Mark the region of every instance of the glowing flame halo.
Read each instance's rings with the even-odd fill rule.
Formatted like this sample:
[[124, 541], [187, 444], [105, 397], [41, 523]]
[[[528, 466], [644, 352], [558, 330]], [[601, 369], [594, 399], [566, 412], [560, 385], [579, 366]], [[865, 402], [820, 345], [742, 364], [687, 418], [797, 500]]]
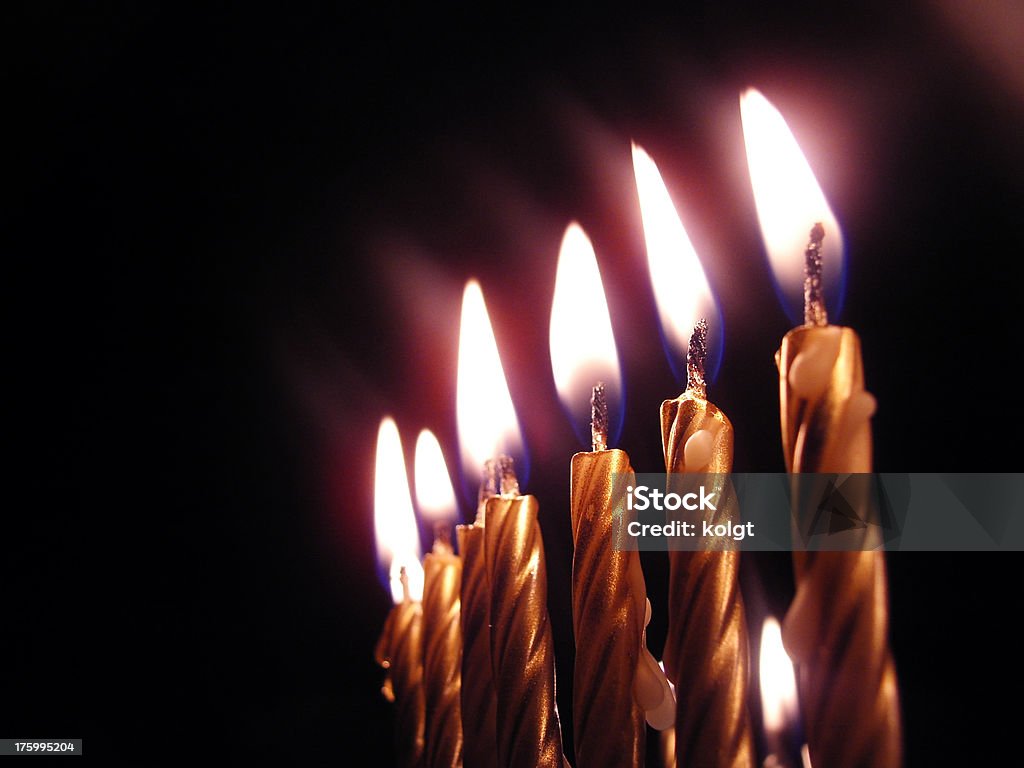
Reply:
[[594, 250], [590, 240], [578, 223], [573, 222], [567, 227], [562, 241], [557, 269], [549, 332], [549, 342], [552, 370], [560, 400], [582, 443], [590, 445], [591, 393], [595, 383], [604, 382], [609, 410], [609, 443], [614, 445], [621, 430], [623, 406], [621, 371], [607, 303]]
[[724, 334], [722, 318], [699, 259], [678, 215], [658, 168], [646, 151], [634, 143], [632, 147], [633, 163], [645, 237], [650, 275], [658, 311], [665, 350], [678, 381], [686, 381], [686, 355], [694, 326], [699, 319], [706, 318], [709, 324], [706, 375], [709, 381], [714, 379], [721, 362]]
[[812, 226], [819, 221], [825, 229], [822, 257], [826, 304], [829, 313], [838, 317], [841, 307], [846, 265], [841, 229], [805, 157], [781, 113], [757, 89], [749, 88], [740, 97], [740, 111], [750, 177], [763, 240], [779, 296], [790, 319], [798, 325], [803, 322], [803, 293], [804, 253]]
[[401, 568], [406, 567], [411, 599], [422, 600], [423, 580], [419, 534], [413, 510], [401, 441], [397, 425], [392, 417], [385, 417], [380, 424], [377, 441], [375, 476], [374, 526], [379, 564], [387, 571], [392, 598], [396, 604], [403, 600], [403, 592], [399, 577]]

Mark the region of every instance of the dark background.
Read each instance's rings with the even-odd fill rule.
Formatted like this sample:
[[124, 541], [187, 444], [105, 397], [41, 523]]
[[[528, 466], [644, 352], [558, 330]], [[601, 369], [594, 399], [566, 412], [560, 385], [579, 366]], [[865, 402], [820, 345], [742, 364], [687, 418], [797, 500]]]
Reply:
[[[418, 429], [433, 428], [455, 468], [455, 362], [460, 291], [470, 275], [481, 280], [533, 465], [526, 486], [541, 502], [565, 726], [572, 645], [569, 605], [568, 463], [578, 446], [555, 397], [547, 351], [547, 326], [559, 241], [567, 221], [578, 219], [595, 243], [628, 389], [622, 446], [641, 471], [660, 467], [659, 403], [679, 391], [660, 344], [628, 151], [633, 138], [657, 160], [723, 309], [726, 351], [711, 396], [737, 425], [736, 470], [781, 471], [774, 352], [788, 326], [767, 271], [746, 171], [737, 97], [748, 84], [760, 88], [785, 115], [845, 230], [850, 268], [843, 321], [861, 334], [868, 387], [877, 397], [875, 468], [885, 471], [1006, 471], [1018, 469], [1019, 383], [1007, 364], [1017, 353], [1024, 82], [1022, 12], [1012, 3], [857, 3], [825, 11], [823, 3], [747, 10], [730, 3], [654, 16], [630, 5], [613, 13], [503, 9], [499, 15], [437, 10], [413, 17], [398, 9], [265, 12], [223, 5], [188, 14], [175, 5], [34, 3], [4, 14], [4, 228], [7, 300], [11, 502], [5, 511], [0, 737], [84, 737], [92, 755], [149, 746], [158, 756], [201, 744], [226, 759], [256, 755], [343, 764], [356, 743], [390, 763], [392, 725], [371, 650], [390, 604], [375, 563], [372, 529], [373, 445], [381, 416], [397, 417], [409, 463]], [[1021, 582], [1017, 555], [947, 554], [890, 555], [893, 647], [900, 677], [908, 765], [1003, 762], [1016, 751], [1018, 665], [1009, 624]], [[750, 622], [784, 611], [791, 587], [787, 557], [745, 560]], [[664, 563], [644, 561], [656, 614], [650, 644], [659, 649], [664, 633]]]

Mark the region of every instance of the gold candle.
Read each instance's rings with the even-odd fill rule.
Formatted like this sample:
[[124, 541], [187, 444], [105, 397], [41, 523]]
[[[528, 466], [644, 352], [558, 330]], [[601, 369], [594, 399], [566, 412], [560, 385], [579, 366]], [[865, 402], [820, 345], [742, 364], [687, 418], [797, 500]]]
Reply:
[[424, 756], [424, 732], [425, 712], [423, 682], [422, 611], [421, 604], [423, 575], [419, 552], [419, 538], [410, 497], [399, 431], [393, 419], [386, 416], [381, 422], [378, 434], [375, 473], [374, 528], [380, 562], [388, 567], [391, 596], [395, 604], [386, 622], [375, 652], [377, 661], [388, 671], [382, 692], [395, 706], [396, 752], [397, 764], [406, 768], [422, 768]]
[[484, 534], [486, 564], [490, 591], [491, 657], [497, 702], [496, 715], [498, 753], [500, 764], [506, 768], [561, 768], [564, 762], [556, 703], [554, 659], [547, 603], [546, 565], [535, 497], [520, 494], [509, 457], [499, 459], [500, 495], [486, 501]]
[[493, 683], [490, 644], [490, 596], [484, 550], [484, 521], [486, 500], [495, 494], [494, 462], [488, 459], [484, 466], [476, 522], [471, 525], [457, 526], [458, 545], [462, 560], [461, 601], [461, 628], [463, 641], [462, 664], [461, 713], [463, 729], [463, 763], [466, 768], [493, 768], [499, 765], [496, 736], [496, 697]]
[[[675, 741], [677, 765], [715, 768], [753, 766], [755, 757], [746, 699], [749, 670], [748, 642], [744, 610], [738, 582], [739, 551], [674, 551], [670, 552], [669, 624], [665, 650], [665, 668], [677, 691]], [[706, 399], [704, 365], [707, 325], [702, 319], [691, 337], [688, 355], [688, 387], [682, 395], [661, 405], [661, 422], [666, 471], [670, 473], [700, 472], [719, 475], [720, 504], [709, 523], [724, 523], [739, 519], [734, 496], [721, 481], [732, 465], [733, 427], [724, 413]]]
[[578, 766], [642, 766], [646, 732], [643, 712], [633, 692], [643, 643], [646, 590], [638, 551], [615, 550], [614, 513], [622, 494], [615, 494], [617, 479], [621, 487], [635, 484], [633, 469], [624, 450], [607, 450], [607, 411], [603, 385], [596, 386], [593, 397], [593, 451], [574, 454], [571, 467], [571, 512], [574, 547], [572, 578], [573, 623], [576, 642], [573, 709], [576, 762]]
[[461, 683], [461, 639], [460, 616], [461, 559], [453, 554], [450, 544], [450, 532], [446, 526], [441, 526], [432, 552], [424, 558], [423, 635], [424, 696], [426, 713], [425, 730], [427, 768], [456, 768], [463, 765], [463, 739], [460, 709]]
[[[783, 641], [798, 666], [800, 700], [812, 764], [829, 768], [898, 766], [901, 762], [900, 716], [894, 663], [888, 645], [887, 584], [884, 553], [872, 551], [793, 551], [797, 593], [783, 623]], [[821, 246], [825, 233], [821, 224], [815, 224], [806, 253], [805, 325], [788, 332], [778, 353], [782, 439], [787, 468], [791, 473], [871, 473], [870, 419], [875, 400], [865, 392], [859, 339], [852, 329], [828, 325], [821, 285]]]
[[423, 686], [422, 635], [422, 604], [409, 598], [407, 578], [404, 567], [400, 575], [405, 598], [391, 610], [375, 652], [378, 663], [388, 671], [388, 681], [385, 685], [385, 695], [395, 702], [396, 757], [399, 765], [405, 768], [421, 768], [424, 764], [425, 707]]

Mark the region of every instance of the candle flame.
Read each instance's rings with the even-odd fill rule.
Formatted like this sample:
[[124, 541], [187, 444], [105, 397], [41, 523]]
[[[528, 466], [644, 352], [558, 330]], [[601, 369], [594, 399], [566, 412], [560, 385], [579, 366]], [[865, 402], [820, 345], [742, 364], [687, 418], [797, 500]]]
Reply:
[[812, 226], [820, 221], [825, 231], [822, 254], [826, 300], [830, 314], [838, 314], [845, 263], [841, 229], [804, 155], [780, 112], [757, 89], [749, 88], [740, 96], [740, 108], [748, 165], [762, 236], [779, 293], [788, 313], [795, 322], [803, 319], [804, 254]]
[[698, 320], [705, 317], [709, 322], [709, 350], [707, 376], [712, 380], [720, 362], [723, 336], [721, 317], [700, 261], [680, 219], [658, 168], [647, 152], [633, 143], [632, 155], [647, 250], [649, 269], [667, 355], [678, 380], [685, 381], [686, 375], [685, 361], [690, 337]]
[[[567, 228], [562, 241], [557, 269], [550, 321], [549, 342], [553, 376], [561, 402], [583, 442], [590, 444], [591, 397], [593, 385], [603, 382], [614, 429], [621, 428], [622, 386], [620, 368], [608, 307], [594, 250], [590, 240], [579, 224], [573, 222]], [[614, 442], [616, 435], [610, 435], [609, 439]]]
[[422, 599], [423, 573], [420, 557], [421, 551], [418, 531], [414, 515], [399, 432], [395, 421], [390, 417], [384, 417], [378, 431], [375, 477], [375, 508], [374, 512], [375, 534], [379, 562], [388, 572], [392, 598], [396, 604], [402, 601], [404, 595], [399, 573], [404, 566], [408, 578], [410, 597], [415, 600]]
[[776, 734], [782, 731], [788, 723], [793, 723], [797, 717], [797, 696], [793, 665], [783, 646], [779, 622], [770, 616], [763, 624], [759, 662], [760, 674], [760, 685], [765, 729], [771, 733]]
[[453, 520], [457, 514], [457, 504], [444, 456], [438, 440], [431, 430], [422, 430], [417, 438], [414, 467], [416, 498], [419, 511], [424, 518], [432, 520]]
[[525, 470], [522, 438], [480, 285], [471, 279], [464, 290], [460, 328], [457, 381], [456, 411], [462, 468], [471, 494], [474, 499], [485, 461], [506, 453], [520, 460], [517, 466], [522, 480]]

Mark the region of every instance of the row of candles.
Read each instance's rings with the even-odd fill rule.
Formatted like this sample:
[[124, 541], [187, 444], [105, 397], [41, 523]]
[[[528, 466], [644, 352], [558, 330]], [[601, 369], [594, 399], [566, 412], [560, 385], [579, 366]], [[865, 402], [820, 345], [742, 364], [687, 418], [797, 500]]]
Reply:
[[[377, 445], [375, 522], [379, 553], [388, 571], [394, 605], [377, 646], [377, 660], [387, 670], [384, 694], [395, 703], [397, 751], [405, 766], [566, 766], [557, 707], [544, 552], [536, 498], [520, 492], [511, 455], [521, 447], [517, 422], [480, 285], [471, 280], [464, 291], [458, 356], [457, 411], [461, 457], [468, 476], [482, 478], [476, 519], [457, 528], [458, 556], [445, 525], [438, 526], [432, 551], [422, 559], [398, 428], [389, 417], [382, 422]], [[668, 632], [661, 665], [647, 648], [645, 629], [652, 613], [638, 553], [615, 546], [615, 478], [634, 472], [625, 451], [609, 447], [608, 400], [622, 401], [617, 355], [594, 249], [580, 225], [571, 224], [562, 242], [551, 314], [551, 359], [557, 390], [570, 413], [590, 416], [592, 449], [571, 459], [572, 605], [576, 655], [572, 672], [575, 763], [579, 768], [644, 765], [646, 723], [661, 731], [666, 766], [753, 766], [755, 753], [747, 701], [749, 652], [745, 612], [738, 579], [739, 551], [669, 552]], [[889, 647], [885, 565], [882, 552], [793, 552], [796, 593], [781, 627], [769, 623], [762, 634], [762, 696], [772, 765], [897, 766], [902, 758], [896, 677]], [[841, 270], [841, 236], [828, 204], [782, 116], [761, 94], [751, 88], [741, 98], [741, 114], [755, 201], [767, 250], [780, 285], [803, 284], [805, 323], [787, 333], [777, 354], [783, 450], [789, 472], [871, 472], [870, 425], [875, 402], [864, 389], [858, 336], [850, 329], [827, 324], [824, 288]], [[731, 471], [734, 429], [726, 415], [707, 398], [706, 362], [721, 333], [701, 318], [715, 315], [707, 281], [654, 161], [634, 144], [633, 159], [652, 280], [665, 337], [673, 349], [687, 349], [687, 389], [660, 407], [666, 473]], [[425, 430], [416, 444], [415, 488], [422, 515], [454, 518], [457, 505], [439, 443]], [[727, 497], [712, 514], [714, 524], [738, 520], [737, 504]], [[788, 738], [800, 717], [806, 734], [806, 748]], [[782, 644], [797, 664], [797, 686]]]

